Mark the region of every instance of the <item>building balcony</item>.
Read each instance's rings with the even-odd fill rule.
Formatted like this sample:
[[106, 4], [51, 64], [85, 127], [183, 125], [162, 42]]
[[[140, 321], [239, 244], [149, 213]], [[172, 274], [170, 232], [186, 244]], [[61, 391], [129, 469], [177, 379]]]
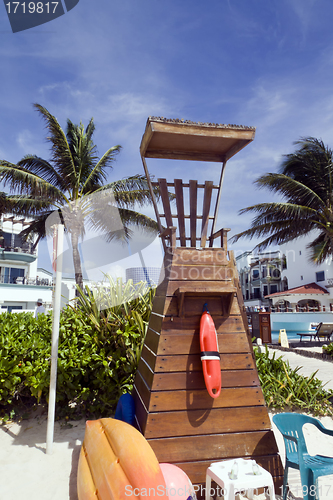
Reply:
[[21, 247], [0, 247], [0, 261], [16, 261], [21, 262], [30, 263], [34, 262], [37, 258], [37, 254], [36, 250], [32, 250], [31, 246], [29, 245]]
[[5, 276], [0, 276], [0, 285], [2, 284], [15, 285], [25, 285], [42, 286], [46, 286], [51, 287], [53, 284], [51, 279], [43, 278], [42, 279], [34, 278], [19, 277], [12, 279], [14, 280], [9, 279], [9, 277]]

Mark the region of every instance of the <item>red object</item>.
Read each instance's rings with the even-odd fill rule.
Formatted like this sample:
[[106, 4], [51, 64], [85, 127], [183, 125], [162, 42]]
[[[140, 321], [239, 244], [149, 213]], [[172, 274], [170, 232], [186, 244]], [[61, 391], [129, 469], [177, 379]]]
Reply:
[[207, 309], [205, 310], [201, 316], [200, 325], [200, 341], [201, 357], [205, 384], [209, 394], [212, 398], [216, 398], [220, 395], [221, 387], [221, 374], [219, 350], [215, 326], [212, 318]]

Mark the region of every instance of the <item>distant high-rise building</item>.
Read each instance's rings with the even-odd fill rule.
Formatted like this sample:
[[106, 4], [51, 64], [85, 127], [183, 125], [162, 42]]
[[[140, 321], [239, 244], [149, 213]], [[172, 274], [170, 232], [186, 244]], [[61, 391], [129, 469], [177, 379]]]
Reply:
[[142, 281], [146, 281], [149, 285], [154, 287], [158, 285], [159, 282], [160, 272], [161, 271], [159, 267], [134, 267], [126, 269], [126, 281], [131, 279], [134, 284]]

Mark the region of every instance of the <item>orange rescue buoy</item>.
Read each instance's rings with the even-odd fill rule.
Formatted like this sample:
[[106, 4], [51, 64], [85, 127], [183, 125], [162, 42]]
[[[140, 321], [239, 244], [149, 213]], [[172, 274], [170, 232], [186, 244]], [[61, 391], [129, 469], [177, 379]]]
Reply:
[[207, 389], [209, 394], [212, 398], [216, 398], [220, 395], [221, 387], [221, 378], [220, 357], [216, 329], [212, 318], [208, 310], [206, 303], [204, 306], [204, 311], [201, 317], [200, 324], [200, 340], [201, 358], [205, 383]]

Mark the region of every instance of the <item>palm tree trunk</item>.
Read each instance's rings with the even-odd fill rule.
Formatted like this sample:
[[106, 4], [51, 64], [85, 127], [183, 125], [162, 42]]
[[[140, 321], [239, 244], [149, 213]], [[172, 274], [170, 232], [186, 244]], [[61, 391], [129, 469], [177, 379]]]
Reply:
[[72, 247], [73, 255], [73, 259], [75, 275], [75, 280], [77, 285], [82, 289], [83, 289], [83, 277], [82, 273], [81, 260], [78, 248], [78, 236], [75, 231], [73, 232], [71, 236]]

